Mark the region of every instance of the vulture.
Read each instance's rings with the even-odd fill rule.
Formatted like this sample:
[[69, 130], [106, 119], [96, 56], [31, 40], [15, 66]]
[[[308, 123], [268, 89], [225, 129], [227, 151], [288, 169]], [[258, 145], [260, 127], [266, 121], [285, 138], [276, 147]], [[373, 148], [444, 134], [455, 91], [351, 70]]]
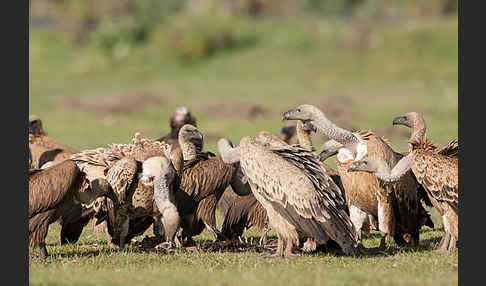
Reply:
[[174, 148], [179, 146], [178, 138], [179, 130], [186, 124], [190, 124], [197, 127], [196, 121], [196, 117], [193, 116], [186, 106], [176, 108], [175, 113], [173, 117], [169, 119], [169, 122], [171, 130], [170, 133], [156, 140], [157, 141], [161, 142], [163, 141], [170, 145]]
[[393, 125], [404, 125], [412, 129], [411, 137], [408, 142], [409, 149], [409, 153], [400, 160], [394, 167], [375, 159], [371, 162], [358, 162], [350, 169], [362, 169], [375, 175], [382, 180], [388, 182], [395, 182], [407, 172], [411, 170], [420, 184], [425, 189], [426, 193], [432, 204], [441, 215], [442, 217], [445, 233], [438, 247], [438, 251], [448, 251], [455, 250], [458, 237], [458, 154], [459, 148], [457, 138], [441, 148], [437, 146], [426, 138], [426, 126], [425, 121], [422, 115], [416, 112], [411, 112], [401, 116], [397, 117], [393, 119]]
[[[43, 128], [42, 121], [37, 115], [30, 115], [28, 128], [29, 132], [30, 167], [34, 169], [45, 169], [65, 160], [75, 153], [79, 152], [79, 150], [74, 149], [63, 144], [47, 136]], [[77, 242], [84, 228], [92, 218], [94, 214], [93, 210], [71, 200], [69, 206], [65, 208], [65, 212], [61, 217], [60, 221], [61, 227], [60, 239], [62, 244]]]
[[118, 196], [119, 206], [115, 207], [111, 201], [101, 206], [108, 217], [106, 227], [112, 243], [119, 245], [120, 249], [124, 249], [127, 239], [143, 233], [155, 220], [164, 226], [166, 241], [172, 245], [172, 241], [179, 247], [175, 234], [180, 223], [180, 218], [176, 208], [174, 211], [176, 193], [178, 189], [180, 174], [182, 167], [181, 153], [176, 150], [172, 150], [168, 144], [147, 139], [136, 133], [130, 144], [112, 144], [105, 148], [99, 148], [92, 150], [87, 150], [74, 154], [71, 158], [86, 175], [89, 180], [98, 177], [104, 177]]
[[203, 135], [194, 125], [186, 124], [179, 130], [179, 143], [184, 162], [180, 186], [182, 192], [178, 192], [176, 198], [178, 205], [178, 209], [182, 217], [182, 240], [187, 239], [188, 245], [193, 243], [192, 236], [199, 235], [206, 227], [215, 241], [224, 237], [217, 228], [216, 223], [215, 210], [221, 197], [229, 185], [239, 195], [247, 195], [251, 192], [248, 184], [243, 183], [241, 179], [238, 175], [238, 166], [235, 164], [227, 164], [223, 162], [220, 156], [216, 156], [209, 152], [202, 152], [203, 146]]
[[369, 156], [381, 158], [391, 165], [395, 165], [403, 156], [392, 149], [388, 142], [369, 131], [351, 132], [337, 126], [328, 119], [323, 112], [314, 106], [305, 104], [285, 112], [283, 116], [283, 120], [300, 120], [312, 123], [329, 138], [343, 145], [339, 150], [337, 156], [337, 168], [342, 182], [351, 219], [358, 233], [360, 248], [363, 248], [361, 238], [361, 230], [363, 226], [369, 219], [368, 214], [378, 217], [378, 227], [382, 236], [379, 249], [383, 250], [386, 246], [386, 237], [393, 237], [397, 245], [406, 245], [416, 246], [419, 242], [420, 219], [422, 214], [420, 210], [420, 201], [417, 194], [418, 186], [410, 171], [394, 184], [384, 184], [371, 174], [364, 172], [348, 172], [347, 169], [352, 162], [360, 160]]
[[29, 171], [29, 246], [40, 248], [40, 258], [45, 259], [48, 254], [45, 243], [45, 239], [47, 234], [49, 225], [59, 219], [70, 205], [72, 201], [85, 204], [89, 204], [100, 196], [105, 196], [110, 198], [116, 203], [117, 199], [112, 189], [106, 181], [102, 178], [96, 178], [88, 184], [83, 174], [72, 160], [67, 160], [46, 169], [35, 169]]
[[[324, 143], [321, 151], [318, 156], [318, 159], [322, 162], [338, 153], [339, 149], [343, 147], [343, 145], [336, 141], [331, 139]], [[420, 226], [424, 225], [434, 229], [434, 224], [429, 214], [425, 208], [419, 203], [420, 221]], [[370, 214], [368, 214], [368, 222], [365, 221], [362, 226], [362, 231], [368, 232], [371, 230], [375, 230], [379, 231], [377, 224], [377, 218]], [[420, 200], [424, 202], [427, 206], [432, 207], [432, 205], [425, 192], [422, 186], [417, 182], [415, 177], [412, 172], [412, 176], [418, 184], [418, 196]], [[405, 156], [409, 153], [396, 154], [398, 157]]]
[[238, 147], [232, 148], [230, 142], [226, 139], [221, 139], [219, 143], [221, 147], [226, 141], [226, 147], [222, 155], [223, 160], [229, 163], [240, 162], [242, 170], [247, 178], [256, 199], [260, 202], [267, 212], [271, 229], [275, 231], [278, 237], [278, 244], [275, 256], [284, 257], [292, 256], [292, 247], [299, 244], [299, 239], [311, 237], [319, 244], [324, 244], [330, 239], [336, 241], [346, 255], [358, 256], [360, 252], [358, 248], [357, 235], [348, 215], [345, 210], [345, 200], [336, 184], [332, 181], [311, 151], [295, 145], [289, 145], [277, 137], [263, 131], [255, 137], [246, 137], [242, 138]]

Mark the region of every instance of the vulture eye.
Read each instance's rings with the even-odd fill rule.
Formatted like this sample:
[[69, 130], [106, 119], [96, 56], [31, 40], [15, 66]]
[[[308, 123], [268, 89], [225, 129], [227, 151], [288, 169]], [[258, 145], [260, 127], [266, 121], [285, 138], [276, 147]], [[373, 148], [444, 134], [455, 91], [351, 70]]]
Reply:
[[301, 112], [301, 111], [300, 107], [298, 110], [297, 108], [297, 112]]

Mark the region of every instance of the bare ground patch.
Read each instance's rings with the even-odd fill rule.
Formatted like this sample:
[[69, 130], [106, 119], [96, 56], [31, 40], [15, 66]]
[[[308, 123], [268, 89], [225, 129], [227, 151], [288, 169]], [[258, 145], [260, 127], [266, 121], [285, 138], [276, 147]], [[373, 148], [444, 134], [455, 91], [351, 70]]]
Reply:
[[97, 97], [81, 98], [83, 99], [69, 97], [57, 98], [55, 103], [62, 108], [68, 108], [80, 110], [97, 116], [106, 117], [111, 114], [124, 114], [131, 113], [147, 106], [165, 104], [169, 101], [160, 94], [148, 92], [135, 92], [137, 93], [126, 94], [118, 96], [102, 97]]
[[255, 104], [246, 102], [230, 101], [225, 101], [217, 104], [205, 105], [194, 108], [196, 112], [201, 113], [210, 114], [216, 118], [229, 118], [245, 118], [251, 121], [258, 119], [270, 119], [275, 112], [273, 112], [267, 108], [262, 105]]

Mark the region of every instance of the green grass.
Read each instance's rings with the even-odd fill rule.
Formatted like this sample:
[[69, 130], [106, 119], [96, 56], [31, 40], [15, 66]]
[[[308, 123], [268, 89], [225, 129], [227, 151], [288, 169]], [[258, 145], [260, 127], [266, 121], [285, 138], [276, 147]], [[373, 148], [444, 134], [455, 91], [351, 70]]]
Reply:
[[[49, 135], [70, 146], [81, 149], [101, 147], [113, 142], [127, 143], [137, 131], [152, 139], [164, 135], [169, 131], [168, 120], [176, 106], [187, 105], [198, 119], [198, 127], [207, 137], [205, 149], [215, 152], [217, 138], [227, 137], [237, 143], [241, 137], [266, 129], [277, 134], [286, 123], [280, 120], [282, 112], [304, 102], [318, 105], [334, 122], [355, 128], [375, 130], [379, 135], [388, 137], [396, 151], [405, 151], [409, 130], [404, 127], [392, 127], [392, 118], [410, 111], [421, 111], [427, 120], [427, 136], [439, 144], [445, 144], [458, 136], [458, 27], [457, 17], [416, 21], [409, 21], [399, 25], [374, 23], [369, 49], [359, 52], [343, 48], [341, 43], [353, 35], [353, 27], [346, 22], [308, 19], [297, 22], [290, 20], [260, 20], [244, 24], [256, 39], [254, 45], [222, 52], [206, 60], [187, 64], [179, 62], [168, 49], [169, 31], [162, 27], [150, 42], [136, 50], [129, 57], [112, 64], [91, 49], [75, 46], [58, 33], [31, 30], [29, 48], [29, 113], [39, 115]], [[177, 285], [457, 285], [458, 254], [437, 254], [432, 251], [442, 236], [441, 222], [434, 212], [435, 231], [424, 228], [419, 249], [414, 251], [400, 250], [392, 243], [387, 255], [365, 257], [360, 259], [344, 258], [323, 254], [302, 256], [292, 260], [265, 259], [259, 253], [230, 253], [178, 252], [167, 254], [138, 251], [134, 245], [125, 254], [109, 248], [103, 235], [92, 232], [89, 225], [76, 245], [59, 246], [59, 224], [51, 225], [47, 241], [51, 257], [45, 262], [38, 260], [37, 251], [31, 252], [29, 259], [29, 276], [31, 285], [116, 285], [157, 283]], [[59, 103], [66, 98], [78, 99], [85, 103], [108, 99], [115, 101], [119, 96], [145, 92], [161, 95], [162, 103], [143, 106], [127, 113], [105, 112], [97, 113]], [[249, 120], [247, 114], [253, 106], [263, 107], [266, 112], [264, 116]], [[364, 241], [366, 246], [376, 247], [380, 243], [376, 235]], [[326, 138], [319, 135], [314, 140], [317, 150]], [[327, 161], [335, 166], [335, 157]], [[205, 234], [196, 239], [209, 239]]]

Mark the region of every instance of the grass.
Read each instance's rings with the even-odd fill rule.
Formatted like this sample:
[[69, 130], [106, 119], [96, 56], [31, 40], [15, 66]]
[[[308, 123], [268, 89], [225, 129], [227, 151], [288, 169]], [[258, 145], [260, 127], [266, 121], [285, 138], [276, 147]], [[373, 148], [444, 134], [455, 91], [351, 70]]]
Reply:
[[[280, 120], [282, 112], [301, 103], [316, 104], [334, 121], [343, 126], [375, 130], [379, 135], [386, 136], [397, 151], [405, 151], [409, 130], [404, 127], [391, 127], [392, 118], [414, 110], [425, 114], [428, 136], [440, 145], [458, 137], [458, 62], [457, 17], [415, 21], [407, 21], [398, 25], [373, 23], [369, 48], [359, 52], [345, 48], [344, 43], [353, 38], [353, 26], [348, 22], [310, 19], [300, 21], [267, 19], [247, 23], [247, 29], [256, 37], [253, 45], [239, 49], [224, 51], [208, 59], [191, 63], [181, 63], [167, 50], [168, 32], [162, 27], [150, 42], [122, 60], [111, 63], [89, 48], [75, 46], [60, 34], [50, 31], [31, 31], [29, 47], [29, 113], [39, 115], [49, 136], [78, 149], [96, 148], [114, 142], [128, 142], [137, 131], [152, 139], [164, 135], [169, 131], [168, 120], [176, 106], [187, 105], [198, 119], [198, 126], [206, 137], [205, 149], [215, 152], [216, 139], [227, 137], [237, 143], [241, 137], [266, 129], [277, 134], [285, 124]], [[453, 285], [458, 283], [458, 254], [437, 254], [432, 251], [442, 236], [441, 222], [434, 211], [435, 231], [424, 227], [419, 248], [415, 250], [400, 250], [392, 243], [386, 255], [370, 256], [359, 259], [336, 257], [330, 254], [306, 255], [291, 260], [265, 259], [258, 253], [176, 252], [172, 254], [141, 252], [133, 245], [125, 254], [109, 248], [103, 235], [95, 233], [89, 225], [76, 245], [59, 246], [59, 224], [51, 225], [47, 239], [48, 250], [52, 256], [45, 261], [40, 261], [36, 250], [29, 255], [29, 276], [31, 285], [111, 285], [151, 283], [178, 285]], [[144, 100], [142, 92], [153, 94], [162, 101], [119, 112], [111, 110], [108, 105], [125, 100], [126, 95]], [[365, 240], [365, 246], [376, 247], [379, 242], [376, 234]], [[265, 113], [252, 119], [249, 115], [257, 106]], [[320, 135], [315, 137], [314, 143], [318, 149], [325, 138]], [[96, 112], [84, 107], [95, 101], [99, 108]], [[75, 105], [66, 105], [65, 99], [79, 100]], [[335, 158], [329, 158], [328, 163], [335, 166]], [[204, 233], [197, 240], [210, 239]], [[135, 106], [131, 100], [126, 105]]]

